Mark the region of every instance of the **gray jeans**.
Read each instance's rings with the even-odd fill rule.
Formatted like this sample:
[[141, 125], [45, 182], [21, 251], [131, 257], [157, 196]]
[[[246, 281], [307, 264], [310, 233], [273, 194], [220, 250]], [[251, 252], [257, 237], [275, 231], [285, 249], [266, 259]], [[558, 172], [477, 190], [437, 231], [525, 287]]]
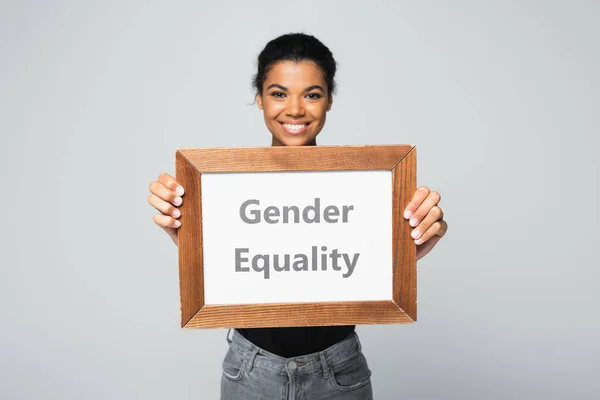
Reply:
[[266, 399], [270, 400], [329, 399], [352, 399], [369, 400], [373, 398], [370, 377], [371, 373], [361, 349], [361, 345], [356, 333], [336, 344], [320, 352], [287, 359], [258, 348], [233, 329], [231, 338], [227, 337], [229, 348], [224, 360], [221, 384], [221, 400], [251, 400]]

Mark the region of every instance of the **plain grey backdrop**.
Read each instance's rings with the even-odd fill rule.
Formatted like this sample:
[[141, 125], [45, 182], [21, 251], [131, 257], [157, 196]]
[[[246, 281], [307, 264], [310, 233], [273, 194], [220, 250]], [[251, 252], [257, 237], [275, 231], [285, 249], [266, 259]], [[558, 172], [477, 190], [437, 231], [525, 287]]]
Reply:
[[418, 264], [418, 320], [416, 324], [357, 327], [371, 368], [376, 399], [591, 399], [599, 397], [598, 230], [599, 181], [598, 177], [600, 5], [594, 1], [301, 1], [163, 1], [12, 1], [0, 3], [0, 123], [2, 239], [0, 281], [0, 399], [216, 399], [226, 347], [225, 330], [182, 330], [180, 326], [177, 250], [167, 235], [153, 223], [148, 186], [162, 172], [174, 173], [174, 150], [185, 147], [269, 146], [270, 136], [255, 105], [250, 84], [256, 57], [267, 41], [285, 32], [310, 32], [330, 47], [339, 63], [339, 90], [318, 144], [414, 144], [418, 146], [418, 182], [440, 192], [449, 230], [436, 249]]

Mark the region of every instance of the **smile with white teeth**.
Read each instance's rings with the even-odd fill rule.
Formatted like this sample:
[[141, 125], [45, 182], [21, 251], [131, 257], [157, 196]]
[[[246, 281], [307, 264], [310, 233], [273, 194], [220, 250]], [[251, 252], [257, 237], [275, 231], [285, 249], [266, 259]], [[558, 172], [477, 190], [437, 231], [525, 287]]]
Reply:
[[294, 124], [282, 123], [281, 125], [287, 133], [293, 134], [297, 134], [301, 133], [307, 128], [308, 124], [304, 123], [305, 124]]

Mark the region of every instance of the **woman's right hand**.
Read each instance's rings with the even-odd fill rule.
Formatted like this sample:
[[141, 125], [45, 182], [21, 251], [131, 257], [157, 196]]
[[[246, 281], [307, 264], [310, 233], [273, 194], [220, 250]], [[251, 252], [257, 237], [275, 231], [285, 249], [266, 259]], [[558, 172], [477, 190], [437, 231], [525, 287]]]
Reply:
[[178, 208], [182, 203], [183, 200], [181, 196], [184, 194], [184, 188], [175, 181], [174, 177], [165, 173], [159, 174], [158, 181], [152, 181], [149, 187], [151, 194], [148, 199], [149, 203], [161, 213], [156, 215], [153, 219], [155, 223], [166, 231], [177, 246], [178, 244], [178, 228], [182, 225], [178, 219], [181, 214]]

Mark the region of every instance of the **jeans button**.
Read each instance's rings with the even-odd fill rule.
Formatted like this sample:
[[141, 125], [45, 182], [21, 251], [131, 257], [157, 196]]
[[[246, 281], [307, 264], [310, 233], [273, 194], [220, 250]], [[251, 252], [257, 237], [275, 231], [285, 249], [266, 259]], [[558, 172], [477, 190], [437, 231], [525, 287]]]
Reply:
[[287, 365], [288, 365], [288, 369], [291, 370], [295, 370], [297, 367], [297, 363], [295, 361], [291, 360], [292, 361], [289, 361]]

